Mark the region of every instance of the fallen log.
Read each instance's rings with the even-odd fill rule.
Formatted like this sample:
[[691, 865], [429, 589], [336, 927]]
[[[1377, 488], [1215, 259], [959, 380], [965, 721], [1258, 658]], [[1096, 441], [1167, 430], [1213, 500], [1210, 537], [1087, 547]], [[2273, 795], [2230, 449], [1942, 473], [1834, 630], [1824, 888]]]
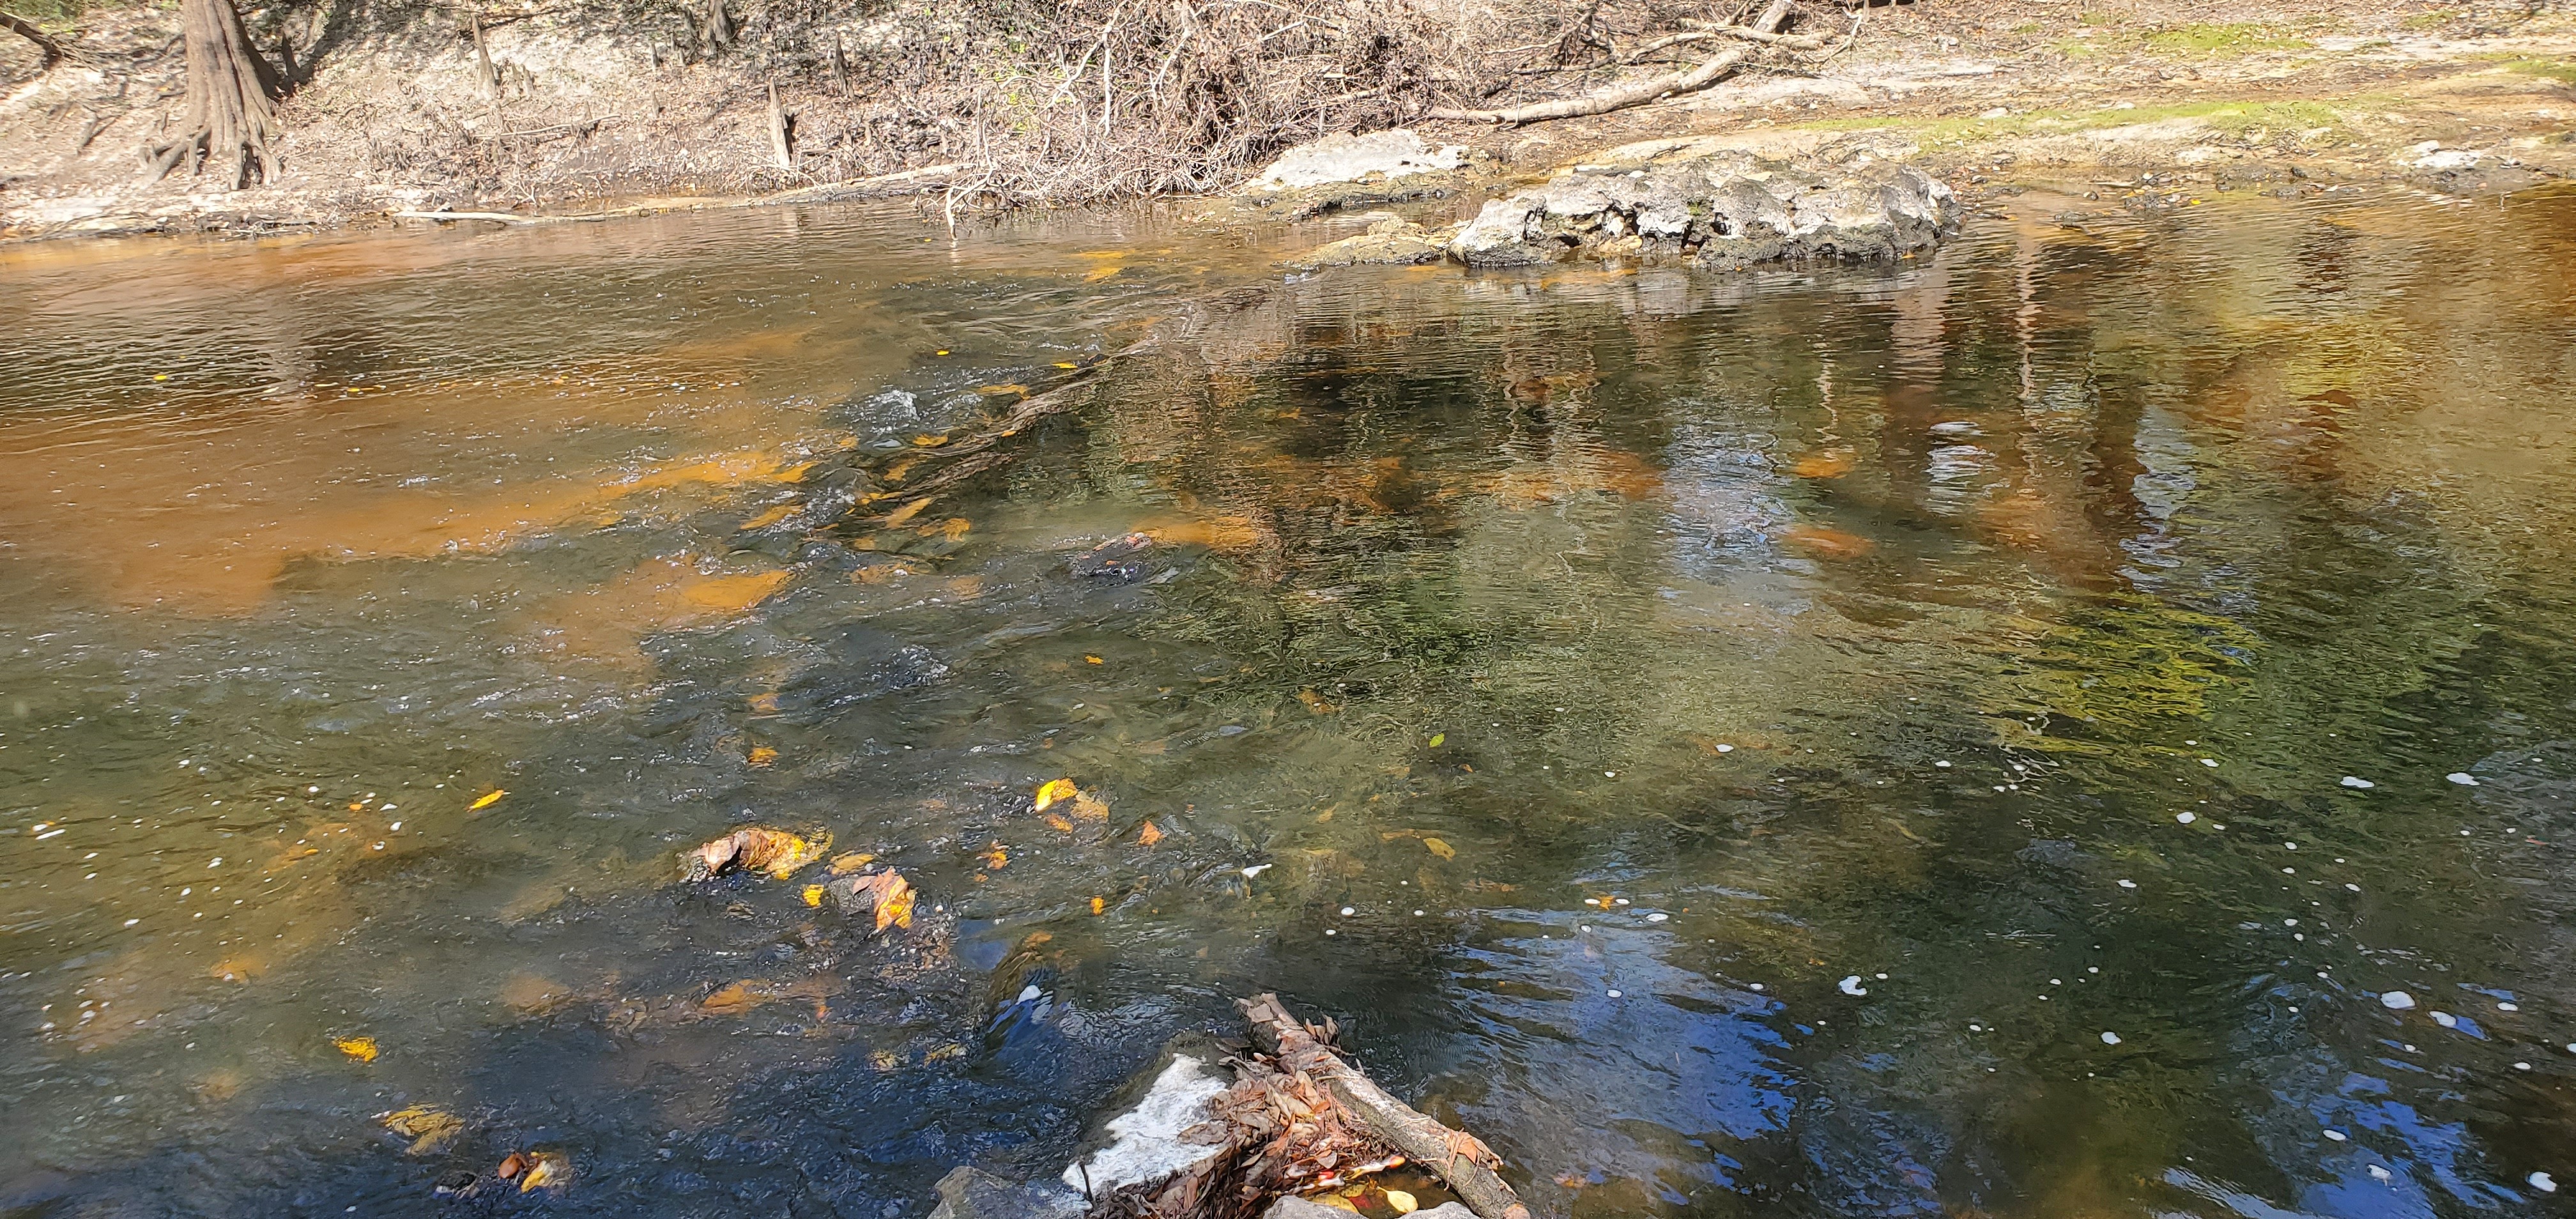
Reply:
[[[1547, 120], [1600, 114], [1703, 89], [1729, 74], [1749, 57], [1748, 49], [1727, 50], [1687, 70], [1661, 74], [1641, 81], [1610, 86], [1578, 96], [1495, 110], [1435, 108], [1428, 112], [1429, 118], [1517, 125]], [[1761, 16], [1744, 30], [1757, 35], [1773, 35], [1788, 16], [1790, 0], [1774, 0]]]

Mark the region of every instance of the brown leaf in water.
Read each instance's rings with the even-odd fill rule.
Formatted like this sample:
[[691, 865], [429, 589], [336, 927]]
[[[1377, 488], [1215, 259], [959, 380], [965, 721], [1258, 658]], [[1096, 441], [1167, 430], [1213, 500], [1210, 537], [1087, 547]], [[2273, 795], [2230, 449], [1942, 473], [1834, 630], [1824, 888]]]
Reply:
[[1833, 560], [1849, 560], [1868, 556], [1875, 548], [1875, 543], [1867, 538], [1839, 530], [1814, 525], [1799, 525], [1787, 529], [1781, 536], [1782, 541], [1814, 557]]
[[701, 1010], [714, 1014], [729, 1014], [747, 1010], [756, 1005], [761, 997], [755, 994], [752, 984], [746, 981], [736, 981], [711, 993], [701, 1001]]
[[825, 886], [845, 913], [872, 915], [873, 932], [883, 932], [889, 925], [910, 929], [917, 894], [906, 879], [890, 868], [884, 870], [836, 879]]
[[1044, 822], [1060, 832], [1069, 833], [1075, 829], [1073, 823], [1059, 814], [1049, 813], [1044, 815]]
[[1138, 839], [1141, 844], [1150, 847], [1160, 842], [1166, 835], [1149, 819], [1143, 823], [1139, 833]]
[[1105, 820], [1109, 814], [1109, 807], [1106, 801], [1087, 792], [1078, 792], [1073, 798], [1073, 807], [1076, 818], [1086, 820]]
[[1850, 449], [1827, 449], [1810, 454], [1798, 460], [1791, 469], [1795, 476], [1803, 478], [1829, 479], [1842, 477], [1854, 467], [1855, 455]]
[[1456, 855], [1456, 850], [1442, 839], [1435, 837], [1427, 837], [1422, 840], [1425, 847], [1437, 856], [1443, 859], [1454, 859]]
[[872, 853], [858, 852], [850, 852], [833, 858], [828, 865], [829, 872], [833, 875], [838, 876], [853, 872], [873, 862], [876, 858]]
[[493, 1175], [504, 1180], [514, 1180], [525, 1171], [529, 1163], [528, 1158], [521, 1153], [511, 1152], [496, 1168]]
[[707, 880], [733, 866], [769, 873], [773, 878], [784, 879], [797, 870], [820, 859], [830, 846], [830, 834], [820, 833], [810, 840], [788, 832], [762, 827], [750, 827], [700, 845], [686, 859], [686, 879]]
[[751, 766], [764, 767], [772, 764], [779, 755], [779, 751], [773, 747], [765, 746], [758, 746], [751, 749], [746, 758]]
[[1308, 688], [1299, 691], [1296, 697], [1311, 713], [1320, 715], [1333, 713], [1337, 709], [1312, 689]]
[[1008, 865], [1009, 857], [1006, 849], [997, 842], [991, 849], [981, 854], [982, 866], [987, 870], [1000, 870]]

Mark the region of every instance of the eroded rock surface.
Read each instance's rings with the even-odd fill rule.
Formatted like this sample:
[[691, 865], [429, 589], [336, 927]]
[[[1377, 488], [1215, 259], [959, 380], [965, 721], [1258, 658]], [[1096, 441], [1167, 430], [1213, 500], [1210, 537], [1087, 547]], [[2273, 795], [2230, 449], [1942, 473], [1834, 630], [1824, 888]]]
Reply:
[[1247, 185], [1248, 189], [1264, 191], [1298, 190], [1336, 183], [1358, 182], [1373, 176], [1388, 179], [1414, 174], [1458, 169], [1466, 163], [1467, 149], [1456, 145], [1433, 149], [1411, 130], [1397, 129], [1366, 134], [1331, 136], [1289, 149]]
[[1543, 186], [1490, 202], [1446, 244], [1447, 255], [1474, 266], [1532, 265], [1575, 257], [1638, 257], [1675, 260], [1722, 268], [1799, 258], [1887, 259], [1930, 248], [1957, 231], [1961, 210], [1950, 188], [1912, 166], [1871, 158], [1833, 166], [1786, 163], [1732, 152], [1676, 164], [1568, 172]]

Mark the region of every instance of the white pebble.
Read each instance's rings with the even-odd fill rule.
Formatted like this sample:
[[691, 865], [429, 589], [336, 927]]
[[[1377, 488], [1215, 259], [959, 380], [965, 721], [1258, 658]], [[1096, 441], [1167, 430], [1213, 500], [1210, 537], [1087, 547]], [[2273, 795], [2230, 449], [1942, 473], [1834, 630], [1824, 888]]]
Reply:
[[1615, 999], [1622, 997], [1622, 991], [1615, 989], [1610, 989], [1606, 991], [1607, 997]]
[[1860, 985], [1861, 977], [1856, 974], [1842, 979], [1838, 986], [1842, 993], [1852, 996], [1864, 996], [1869, 992]]
[[1605, 778], [1616, 778], [1616, 772], [1614, 771], [1603, 771]]
[[2385, 1167], [2376, 1164], [2368, 1166], [2369, 1173], [2375, 1180], [2386, 1181], [2391, 1178], [2391, 1173]]
[[2366, 790], [2374, 788], [2376, 784], [2371, 781], [2357, 777], [2346, 775], [2340, 781], [2340, 786], [2360, 790]]
[[2448, 781], [2454, 784], [2465, 786], [2478, 786], [2479, 782], [2475, 777], [2466, 772], [2454, 772], [2445, 776]]
[[2532, 1069], [2531, 1064], [2526, 1061], [2519, 1061], [2513, 1064], [2515, 1069], [2525, 1071]]
[[2127, 879], [2122, 879], [2117, 882], [2120, 887], [2126, 889], [2135, 889], [2139, 886], [2133, 880]]
[[2535, 1171], [2527, 1177], [2528, 1184], [2544, 1193], [2554, 1193], [2558, 1187], [2550, 1174], [2544, 1171]]
[[2192, 812], [2186, 811], [2177, 814], [2175, 819], [2181, 824], [2187, 825], [2191, 824], [2197, 820], [2196, 814]]
[[2382, 993], [2379, 997], [2381, 1004], [2388, 1009], [2400, 1011], [2412, 1009], [2415, 1005], [2415, 1000], [2409, 993], [2402, 990], [2390, 990]]
[[1029, 1002], [1040, 997], [1042, 993], [1039, 987], [1033, 984], [1027, 986], [1020, 992], [1015, 1001], [1023, 1003]]
[[1269, 869], [1275, 865], [1267, 863], [1244, 867], [1240, 870], [1242, 875], [1248, 879], [1256, 878], [1260, 873]]
[[1339, 914], [1346, 917], [1356, 914], [1355, 907], [1345, 906], [1339, 909]]
[[2299, 846], [2294, 842], [2284, 842], [2284, 849], [2296, 851]]
[[2360, 887], [2356, 884], [2347, 882], [2344, 887], [2349, 891], [2357, 893], [2361, 891]]
[[2101, 1041], [2106, 1045], [2115, 1046], [2121, 1044], [2122, 1040], [2116, 1032], [2105, 1031], [2100, 1034]]
[[2512, 1002], [2505, 1002], [2501, 1001], [2496, 1004], [2498, 1010], [2509, 1012], [2518, 1011], [2518, 1005]]
[[1418, 909], [1412, 912], [1415, 917], [1421, 917], [1425, 916], [1425, 911]]
[[1951, 768], [1951, 763], [1946, 760], [1937, 760], [1932, 764], [1937, 768]]
[[1327, 928], [1323, 934], [1329, 937], [1337, 934], [1337, 930]]
[[2347, 1141], [2348, 1136], [2340, 1131], [2327, 1129], [2322, 1132], [2326, 1138], [2332, 1141], [2341, 1142]]
[[2215, 767], [2219, 764], [2213, 759], [2204, 758], [2200, 760], [2203, 765], [2207, 767]]
[[1720, 743], [1715, 747], [1717, 752], [1721, 754], [1732, 752], [1735, 747], [1731, 744]]
[[2436, 1010], [2429, 1012], [2431, 1019], [2438, 1025], [2444, 1028], [2455, 1028], [2458, 1022], [2456, 1017], [2448, 1013]]
[[1668, 920], [1669, 915], [1663, 912], [1654, 912], [1647, 915], [1647, 920], [1651, 923], [1660, 923]]

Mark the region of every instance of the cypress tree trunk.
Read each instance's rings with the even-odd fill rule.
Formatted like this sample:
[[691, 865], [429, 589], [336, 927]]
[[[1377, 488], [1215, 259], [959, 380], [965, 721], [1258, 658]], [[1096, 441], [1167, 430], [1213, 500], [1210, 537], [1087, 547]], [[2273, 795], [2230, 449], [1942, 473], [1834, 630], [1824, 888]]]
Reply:
[[231, 190], [256, 181], [275, 181], [282, 168], [269, 143], [280, 134], [274, 104], [283, 91], [273, 67], [253, 50], [240, 15], [229, 0], [182, 0], [182, 20], [187, 70], [185, 115], [178, 138], [146, 149], [149, 174], [157, 181], [187, 162], [192, 175], [212, 164]]

